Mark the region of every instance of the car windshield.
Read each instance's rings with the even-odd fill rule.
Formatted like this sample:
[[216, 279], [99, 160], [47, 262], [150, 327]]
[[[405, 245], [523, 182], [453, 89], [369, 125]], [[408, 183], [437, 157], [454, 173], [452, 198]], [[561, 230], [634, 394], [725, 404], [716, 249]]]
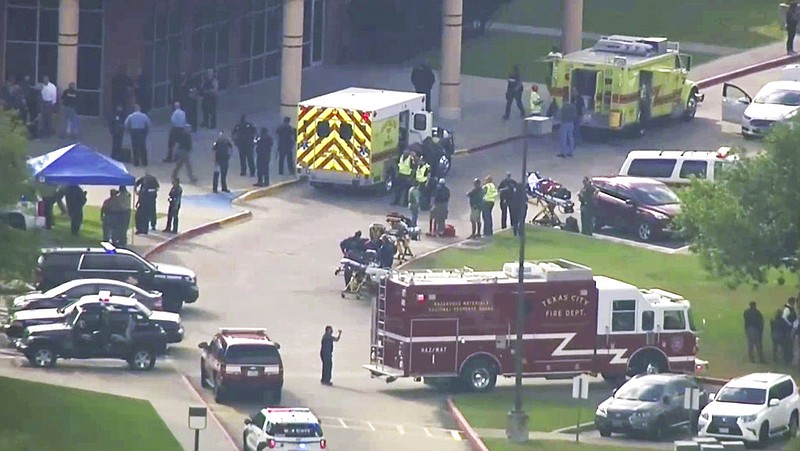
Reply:
[[650, 384], [639, 381], [632, 381], [622, 386], [616, 393], [614, 397], [617, 399], [628, 400], [634, 400], [651, 402], [655, 402], [661, 399], [664, 393], [664, 385]]
[[63, 306], [58, 308], [57, 310], [59, 313], [63, 313], [68, 311], [72, 309], [76, 303], [80, 301], [80, 299], [76, 299]]
[[69, 284], [71, 285], [63, 284], [51, 289], [43, 293], [43, 296], [51, 298], [59, 295], [65, 292], [69, 289], [74, 287], [75, 285]]
[[274, 346], [268, 345], [236, 345], [228, 347], [225, 355], [225, 359], [228, 364], [251, 364], [255, 365], [272, 364], [279, 364], [281, 360], [278, 350]]
[[695, 324], [692, 311], [690, 307], [687, 311], [688, 320], [689, 328], [692, 331], [696, 332], [698, 331]]
[[777, 89], [760, 94], [754, 99], [754, 103], [763, 104], [773, 104], [789, 106], [800, 106], [800, 91]]
[[286, 423], [282, 424], [272, 424], [267, 432], [272, 436], [295, 438], [319, 438], [323, 437], [323, 433], [319, 424], [311, 423]]
[[656, 185], [654, 184], [637, 187], [633, 190], [635, 199], [640, 203], [646, 205], [663, 205], [680, 203], [680, 200], [674, 192], [665, 185]]
[[718, 402], [724, 402], [742, 404], [760, 405], [766, 403], [766, 390], [764, 389], [737, 387], [724, 387], [719, 393], [715, 399]]

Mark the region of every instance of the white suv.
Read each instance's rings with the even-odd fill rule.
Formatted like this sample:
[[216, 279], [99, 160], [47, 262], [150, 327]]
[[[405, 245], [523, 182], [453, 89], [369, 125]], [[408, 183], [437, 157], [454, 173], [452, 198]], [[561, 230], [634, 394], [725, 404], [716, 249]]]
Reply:
[[757, 442], [763, 445], [773, 436], [782, 435], [796, 436], [798, 428], [798, 417], [800, 410], [800, 399], [795, 382], [789, 375], [773, 373], [754, 373], [730, 381], [715, 395], [708, 396], [712, 401], [702, 411], [698, 421], [699, 436], [742, 439], [747, 442]]
[[251, 417], [244, 420], [245, 426], [243, 433], [243, 450], [248, 451], [260, 451], [272, 449], [278, 449], [282, 451], [307, 450], [321, 450], [326, 449], [327, 443], [318, 419], [308, 408], [288, 408], [268, 407], [261, 410]]

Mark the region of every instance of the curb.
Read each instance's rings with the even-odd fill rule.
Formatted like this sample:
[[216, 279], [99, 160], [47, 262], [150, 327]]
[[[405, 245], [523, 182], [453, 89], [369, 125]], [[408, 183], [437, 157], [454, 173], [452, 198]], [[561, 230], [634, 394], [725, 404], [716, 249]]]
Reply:
[[190, 391], [192, 393], [197, 396], [197, 397], [206, 409], [208, 414], [217, 427], [221, 430], [224, 436], [234, 450], [238, 450], [239, 446], [228, 431], [225, 428], [210, 405], [205, 401], [197, 389], [192, 385], [187, 376], [183, 374], [177, 367], [173, 367], [179, 373], [182, 380]]
[[461, 431], [466, 437], [474, 451], [489, 451], [489, 450], [479, 437], [477, 433], [468, 422], [452, 400], [452, 397], [448, 397], [446, 401], [449, 412]]
[[249, 190], [235, 197], [231, 202], [234, 205], [241, 206], [247, 202], [256, 199], [264, 197], [270, 194], [274, 191], [277, 191], [290, 186], [300, 181], [299, 177], [294, 179], [285, 181], [272, 185]]

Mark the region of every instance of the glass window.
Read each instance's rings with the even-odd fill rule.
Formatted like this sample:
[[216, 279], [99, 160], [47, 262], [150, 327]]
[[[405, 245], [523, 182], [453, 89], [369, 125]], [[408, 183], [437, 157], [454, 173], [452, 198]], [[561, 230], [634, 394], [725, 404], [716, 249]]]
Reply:
[[767, 392], [765, 389], [738, 387], [723, 387], [715, 398], [715, 402], [725, 402], [739, 404], [762, 405], [766, 403], [766, 396]]
[[413, 121], [413, 126], [415, 130], [423, 131], [427, 129], [427, 115], [420, 113], [414, 114]]
[[26, 8], [9, 8], [7, 10], [7, 17], [6, 22], [7, 30], [6, 32], [7, 40], [26, 41], [36, 41], [36, 27], [32, 25], [37, 23], [37, 10]]
[[244, 58], [251, 56], [253, 29], [252, 31], [253, 24], [253, 20], [251, 16], [244, 16], [242, 20], [240, 32], [240, 55]]
[[78, 49], [78, 73], [77, 86], [79, 89], [100, 90], [101, 86], [101, 78], [102, 70], [101, 65], [102, 51], [102, 47], [90, 47], [80, 46]]
[[613, 300], [612, 315], [612, 332], [626, 332], [635, 330], [635, 320], [636, 300]]
[[674, 159], [636, 159], [631, 162], [627, 175], [639, 177], [664, 178], [670, 178], [677, 161]]
[[280, 49], [282, 44], [281, 40], [282, 20], [282, 12], [281, 8], [272, 8], [267, 13], [266, 36], [266, 51], [276, 51]]
[[83, 115], [96, 116], [100, 115], [100, 91], [86, 91], [78, 90], [77, 109], [78, 113]]
[[642, 314], [642, 327], [641, 325], [643, 331], [652, 331], [654, 328], [654, 311], [643, 311]]
[[251, 82], [250, 74], [251, 66], [251, 60], [248, 59], [241, 62], [239, 66], [238, 76], [239, 78], [239, 85], [245, 85]]
[[794, 393], [794, 386], [790, 380], [786, 380], [776, 385], [776, 394], [778, 399], [784, 399], [790, 396]]
[[315, 0], [314, 5], [312, 41], [312, 50], [313, 48], [312, 59], [313, 62], [318, 62], [322, 60], [323, 43], [324, 33], [324, 2], [321, 0]]
[[302, 438], [322, 437], [323, 435], [321, 428], [319, 424], [303, 423], [287, 423], [279, 424], [269, 423], [266, 431], [269, 435], [277, 437]]
[[252, 418], [252, 422], [254, 426], [260, 429], [263, 429], [264, 427], [265, 420], [265, 416], [259, 412]]
[[690, 160], [684, 160], [680, 170], [679, 177], [682, 178], [688, 178], [691, 176], [701, 179], [705, 179], [707, 176], [707, 168], [708, 164], [706, 161]]
[[353, 135], [353, 128], [351, 124], [347, 123], [344, 123], [339, 126], [339, 135], [343, 140], [348, 141], [352, 139]]
[[95, 284], [84, 284], [72, 288], [66, 291], [65, 295], [71, 299], [76, 299], [86, 295], [97, 294], [100, 292], [99, 287]]
[[25, 75], [35, 76], [37, 68], [36, 44], [32, 43], [18, 43], [6, 42], [6, 71], [10, 74], [15, 75], [18, 79]]
[[321, 121], [317, 123], [316, 130], [319, 137], [324, 138], [328, 136], [329, 136], [331, 130], [330, 123], [327, 121]]
[[266, 17], [265, 13], [259, 13], [253, 16], [253, 36], [252, 55], [254, 56], [263, 54], [265, 52], [266, 32]]
[[633, 190], [633, 198], [638, 202], [645, 205], [664, 205], [680, 203], [680, 200], [674, 192], [670, 188], [663, 184], [659, 183], [660, 184], [647, 184], [635, 187]]
[[58, 83], [57, 76], [57, 61], [58, 53], [57, 44], [40, 44], [38, 52], [38, 80], [41, 80], [43, 76], [47, 75], [53, 83]]
[[58, 10], [39, 10], [39, 27], [38, 31], [39, 35], [39, 40], [42, 42], [58, 43], [59, 21], [59, 14]]
[[271, 77], [277, 76], [280, 74], [281, 56], [281, 52], [278, 52], [267, 55], [265, 58], [265, 77]]
[[85, 254], [82, 259], [78, 270], [106, 270], [114, 268], [113, 259], [113, 255], [109, 254]]
[[264, 57], [260, 57], [253, 60], [252, 71], [252, 80], [253, 82], [261, 80], [264, 78]]
[[103, 4], [103, 0], [80, 0], [80, 9], [91, 10], [102, 10]]
[[279, 364], [281, 360], [279, 352], [274, 346], [268, 345], [238, 345], [228, 347], [225, 353], [225, 361], [229, 364], [251, 364], [255, 365], [262, 364]]
[[119, 255], [115, 255], [115, 268], [120, 271], [140, 271], [146, 269], [144, 264], [139, 260], [131, 256], [127, 255], [121, 255], [117, 254]]
[[668, 310], [664, 312], [664, 319], [663, 326], [664, 330], [686, 330], [686, 323], [685, 316], [682, 310]]
[[87, 12], [81, 11], [79, 19], [79, 45], [94, 45], [101, 46], [103, 43], [103, 12]]
[[229, 39], [229, 27], [227, 22], [218, 25], [216, 48], [217, 50], [217, 57], [216, 64], [221, 65], [229, 64], [229, 52], [230, 48]]

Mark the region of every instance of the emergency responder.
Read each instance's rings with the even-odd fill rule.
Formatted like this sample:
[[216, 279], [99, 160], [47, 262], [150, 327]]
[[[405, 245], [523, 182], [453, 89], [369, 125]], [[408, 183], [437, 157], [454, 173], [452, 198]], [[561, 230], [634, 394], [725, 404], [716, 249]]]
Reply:
[[231, 192], [227, 186], [227, 176], [232, 149], [232, 144], [225, 135], [224, 131], [220, 131], [218, 138], [214, 142], [212, 149], [214, 153], [214, 160], [215, 164], [212, 182], [212, 192], [217, 193], [221, 184], [221, 191], [227, 193]]
[[764, 320], [763, 316], [757, 307], [756, 302], [749, 302], [749, 308], [743, 313], [744, 326], [746, 335], [748, 352], [749, 359], [752, 363], [756, 363], [756, 353], [760, 363], [766, 363], [764, 358], [763, 351], [762, 341], [764, 325]]
[[172, 181], [172, 186], [168, 195], [168, 203], [167, 221], [166, 226], [163, 232], [176, 234], [178, 229], [178, 216], [181, 204], [182, 195], [183, 191], [178, 178], [174, 178]]
[[410, 211], [411, 215], [411, 222], [413, 227], [417, 227], [417, 223], [419, 214], [421, 197], [421, 185], [415, 184], [409, 189], [408, 196], [408, 207]]
[[542, 108], [543, 102], [541, 97], [538, 92], [538, 87], [535, 83], [531, 85], [531, 89], [529, 99], [529, 110], [531, 116], [540, 116], [542, 112]]
[[257, 134], [256, 127], [246, 119], [246, 115], [242, 114], [239, 120], [231, 131], [231, 136], [238, 150], [240, 163], [240, 176], [246, 176], [249, 171], [250, 177], [255, 177], [256, 171], [254, 157], [254, 145]]
[[111, 211], [114, 218], [114, 229], [111, 233], [113, 238], [112, 244], [123, 247], [127, 245], [127, 233], [130, 226], [131, 218], [131, 197], [130, 193], [125, 186], [119, 186], [118, 193], [111, 206]]
[[[417, 185], [426, 186], [428, 182], [430, 175], [431, 167], [429, 163], [422, 158], [418, 158], [415, 171], [415, 181]], [[413, 185], [413, 182], [410, 184]]]
[[134, 186], [138, 193], [140, 203], [143, 209], [144, 216], [142, 217], [143, 223], [143, 229], [146, 233], [148, 225], [151, 230], [155, 230], [157, 217], [156, 208], [157, 193], [160, 187], [159, 183], [155, 177], [148, 172], [145, 172], [145, 175], [138, 179]]
[[493, 208], [498, 196], [498, 192], [491, 176], [486, 176], [483, 187], [483, 202], [482, 209], [483, 231], [484, 236], [489, 237], [493, 235], [493, 217], [492, 219]]
[[83, 219], [83, 208], [86, 203], [86, 192], [77, 185], [70, 185], [66, 187], [64, 194], [64, 198], [66, 202], [67, 210], [70, 218], [71, 230], [71, 234], [74, 236], [78, 236]]
[[591, 236], [594, 228], [594, 206], [595, 188], [588, 177], [584, 177], [583, 182], [583, 186], [578, 195], [578, 198], [581, 204], [580, 210], [581, 212], [581, 232], [582, 234]]
[[513, 230], [514, 236], [518, 236], [521, 232], [522, 227], [524, 227], [526, 222], [528, 205], [528, 196], [524, 184], [517, 184], [514, 194], [512, 204], [512, 217], [514, 217], [514, 225]]
[[258, 181], [254, 186], [263, 187], [269, 186], [269, 171], [272, 152], [273, 140], [266, 127], [262, 127], [259, 135], [255, 142], [256, 162]]
[[441, 178], [438, 182], [433, 194], [433, 207], [431, 210], [431, 222], [429, 225], [431, 235], [443, 236], [449, 211], [450, 190], [446, 185], [445, 179]]
[[412, 153], [408, 150], [405, 150], [398, 161], [397, 170], [397, 174], [394, 182], [395, 196], [391, 205], [403, 205], [407, 204], [407, 192], [411, 184], [413, 169], [412, 165], [413, 161]]
[[513, 179], [510, 172], [507, 172], [505, 177], [498, 186], [500, 200], [501, 216], [501, 228], [504, 229], [507, 227], [509, 216], [510, 218], [510, 226], [513, 228], [515, 224], [515, 220], [516, 215], [512, 203], [513, 197], [517, 184]]
[[[366, 249], [366, 240], [362, 236], [362, 231], [357, 231], [351, 236], [346, 238], [340, 242], [340, 249], [345, 257], [351, 258], [357, 255], [358, 259], [361, 259]], [[345, 289], [349, 286], [350, 281], [352, 277], [352, 271], [345, 265], [344, 275]]]
[[392, 267], [394, 259], [397, 249], [391, 238], [388, 234], [384, 234], [381, 238], [381, 242], [380, 247], [378, 251], [378, 261], [381, 268], [385, 269], [389, 269]]
[[36, 181], [36, 188], [42, 199], [43, 203], [45, 222], [45, 229], [51, 230], [54, 224], [54, 218], [53, 211], [57, 201], [58, 191], [58, 187], [50, 184], [43, 183]]
[[321, 340], [320, 356], [322, 364], [321, 384], [329, 386], [333, 385], [331, 381], [332, 375], [332, 358], [334, 346], [334, 342], [338, 342], [340, 340], [342, 331], [338, 330], [337, 335], [333, 336], [333, 330], [332, 326], [326, 326], [324, 334]]
[[483, 190], [479, 179], [475, 178], [473, 182], [473, 189], [466, 194], [469, 200], [470, 211], [471, 233], [468, 239], [481, 238], [481, 220], [483, 201]]
[[284, 175], [284, 161], [288, 174], [295, 175], [296, 163], [292, 155], [295, 144], [296, 133], [296, 129], [291, 126], [291, 121], [289, 117], [284, 117], [283, 122], [276, 130], [277, 139], [278, 163], [278, 171], [279, 175]]
[[525, 111], [522, 102], [522, 97], [524, 89], [518, 65], [514, 65], [508, 77], [507, 83], [505, 112], [503, 118], [505, 120], [509, 120], [512, 103], [515, 103], [520, 112], [521, 117], [525, 118]]

